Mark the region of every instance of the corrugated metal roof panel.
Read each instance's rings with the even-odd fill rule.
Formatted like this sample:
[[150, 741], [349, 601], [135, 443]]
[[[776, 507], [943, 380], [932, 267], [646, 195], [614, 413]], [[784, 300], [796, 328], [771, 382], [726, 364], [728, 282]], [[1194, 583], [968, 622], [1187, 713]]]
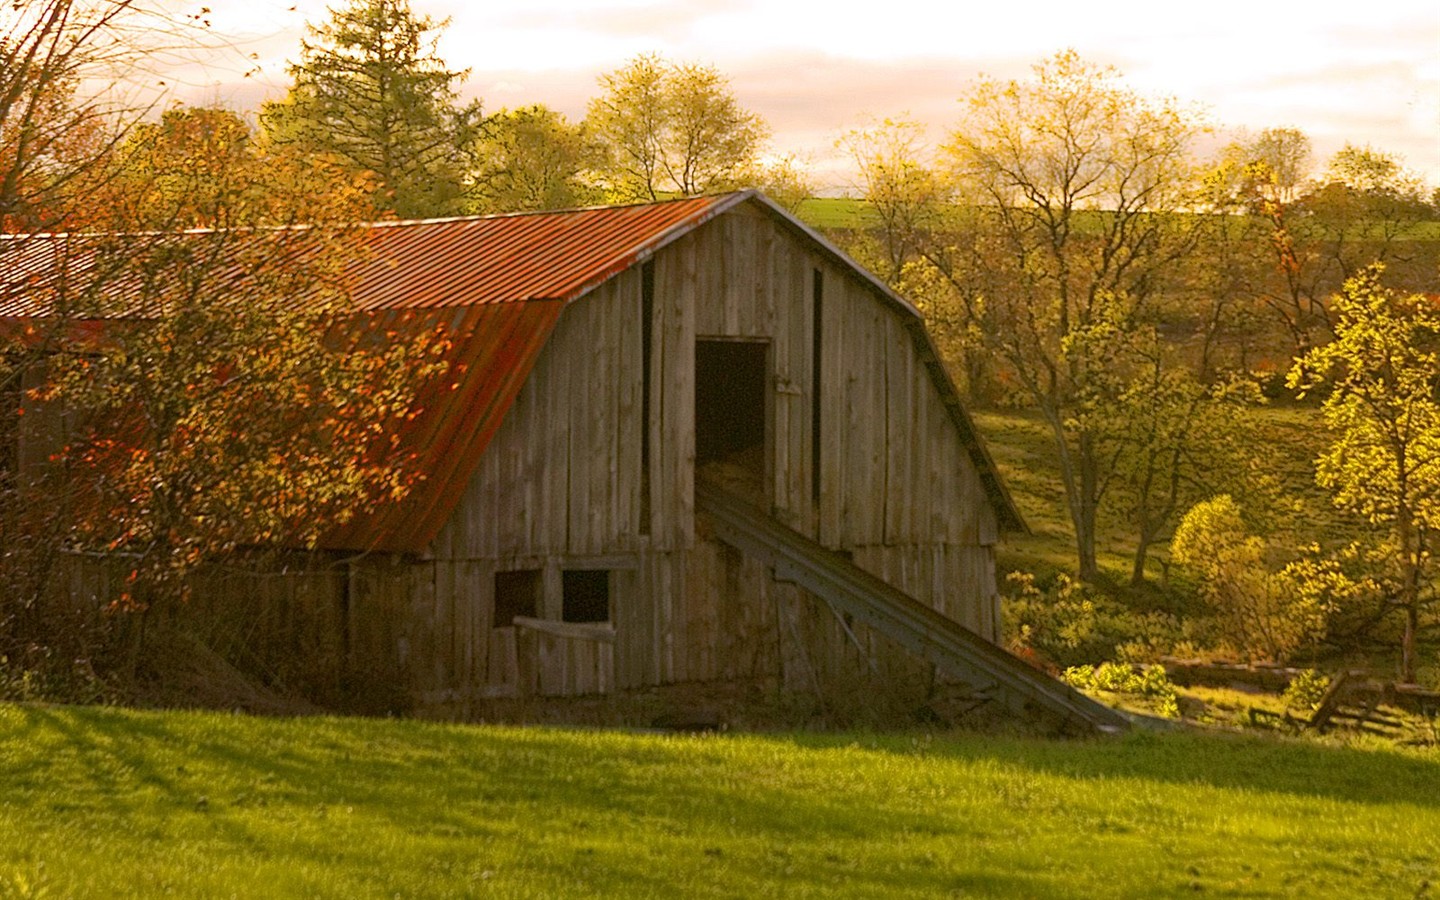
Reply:
[[512, 302], [536, 299], [573, 299], [588, 287], [631, 265], [671, 229], [696, 225], [728, 198], [700, 197], [640, 206], [598, 208], [545, 214], [378, 224], [367, 236], [367, 255], [356, 271], [354, 297], [362, 309], [419, 308]]
[[[401, 429], [398, 442], [421, 479], [400, 502], [388, 504], [332, 530], [320, 543], [327, 548], [422, 553], [447, 521], [463, 494], [471, 475], [486, 447], [511, 407], [563, 310], [562, 301], [474, 305], [462, 310], [459, 316], [444, 316], [444, 323], [451, 343], [444, 368], [418, 393], [413, 416]], [[414, 321], [422, 327], [438, 324], [433, 317], [423, 316]]]

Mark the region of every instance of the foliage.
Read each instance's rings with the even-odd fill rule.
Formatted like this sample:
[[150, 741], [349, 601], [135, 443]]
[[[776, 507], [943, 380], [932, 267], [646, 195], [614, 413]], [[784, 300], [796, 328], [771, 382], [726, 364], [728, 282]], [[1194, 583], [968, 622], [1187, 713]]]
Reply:
[[89, 193], [103, 180], [99, 175], [114, 145], [145, 112], [124, 97], [123, 79], [156, 43], [176, 40], [185, 29], [161, 9], [133, 0], [33, 0], [0, 5], [0, 232], [44, 231], [85, 226], [91, 207]]
[[889, 283], [895, 286], [907, 264], [922, 255], [926, 237], [938, 228], [953, 197], [953, 188], [940, 176], [922, 124], [913, 120], [887, 118], [850, 131], [838, 142], [856, 164], [859, 175], [858, 189], [878, 222], [871, 230], [878, 233], [881, 249], [871, 267]]
[[1068, 684], [1082, 690], [1129, 694], [1144, 698], [1158, 714], [1168, 718], [1178, 718], [1180, 714], [1176, 691], [1164, 668], [1158, 665], [1138, 666], [1126, 663], [1103, 662], [1098, 666], [1084, 665], [1065, 669], [1061, 678]]
[[1172, 559], [1196, 574], [1222, 641], [1249, 659], [1287, 660], [1300, 648], [1316, 643], [1325, 634], [1329, 619], [1337, 607], [1336, 598], [1302, 576], [1305, 571], [1289, 568], [1277, 575], [1268, 569], [1266, 541], [1250, 534], [1241, 516], [1240, 506], [1228, 495], [1220, 495], [1192, 506], [1178, 526], [1171, 547]]
[[1440, 828], [1434, 752], [1354, 749], [1207, 733], [1138, 733], [1103, 741], [1040, 741], [993, 735], [874, 734], [671, 736], [611, 731], [460, 726], [400, 720], [286, 719], [175, 712], [0, 706], [0, 781], [6, 785], [6, 813], [0, 817], [0, 873], [47, 882], [53, 896], [167, 895], [184, 898], [255, 894], [315, 897], [422, 896], [833, 896], [938, 897], [953, 891], [999, 897], [1243, 895], [1255, 897], [1408, 895], [1438, 878], [1432, 838]]
[[115, 230], [144, 229], [221, 228], [248, 225], [355, 221], [375, 214], [370, 198], [377, 189], [372, 175], [348, 172], [322, 156], [301, 154], [294, 146], [259, 141], [250, 124], [236, 112], [218, 108], [176, 106], [166, 110], [159, 121], [138, 124], [117, 148], [95, 202], [109, 215], [109, 221], [99, 223]]
[[759, 116], [741, 107], [731, 91], [727, 80], [715, 68], [692, 63], [673, 63], [656, 54], [640, 54], [618, 70], [601, 75], [602, 94], [590, 102], [585, 124], [604, 150], [599, 175], [613, 201], [656, 200], [671, 193], [690, 196], [737, 188], [758, 166], [758, 155], [769, 135], [769, 128]]
[[353, 309], [342, 275], [363, 251], [350, 229], [314, 229], [209, 231], [181, 235], [69, 237], [56, 253], [94, 260], [86, 279], [55, 279], [31, 301], [65, 311], [61, 320], [40, 325], [64, 330], [68, 320], [108, 320], [110, 324], [94, 342], [56, 341], [48, 360], [48, 381], [34, 396], [66, 416], [34, 427], [67, 436], [55, 454], [48, 487], [64, 501], [52, 508], [63, 523], [68, 552], [119, 557], [130, 572], [114, 606], [139, 609], [184, 598], [188, 575], [203, 563], [240, 549], [313, 545], [327, 528], [405, 493], [418, 475], [392, 440], [444, 343], [417, 320], [376, 318]]
[[1131, 572], [1131, 585], [1143, 584], [1150, 548], [1166, 537], [1182, 510], [1219, 490], [1248, 488], [1255, 479], [1246, 458], [1254, 440], [1252, 419], [1242, 414], [1247, 407], [1263, 402], [1252, 380], [1232, 377], [1204, 385], [1189, 367], [1168, 361], [1166, 348], [1153, 330], [1142, 330], [1143, 340], [1137, 340], [1131, 374], [1096, 374], [1093, 379], [1100, 387], [1076, 410], [1076, 430], [1093, 434], [1099, 454], [1108, 461], [1102, 467], [1105, 480], [1097, 488], [1110, 513], [1129, 523], [1137, 541]]
[[798, 214], [803, 205], [812, 198], [816, 188], [815, 182], [801, 159], [794, 154], [786, 154], [760, 162], [747, 179], [770, 199], [792, 214]]
[[1426, 295], [1400, 295], [1381, 286], [1382, 267], [1376, 264], [1360, 273], [1334, 299], [1336, 339], [1298, 359], [1289, 376], [1289, 384], [1303, 392], [1326, 389], [1321, 411], [1332, 439], [1317, 460], [1316, 481], [1331, 492], [1336, 506], [1374, 526], [1386, 529], [1393, 544], [1397, 590], [1393, 603], [1406, 619], [1401, 648], [1402, 679], [1414, 680], [1416, 669], [1416, 637], [1422, 612], [1433, 601], [1435, 576], [1429, 538], [1440, 525], [1440, 403], [1435, 392], [1440, 379], [1440, 308]]
[[414, 15], [407, 0], [354, 0], [331, 11], [329, 22], [309, 28], [309, 39], [303, 42], [300, 61], [289, 68], [295, 82], [285, 100], [265, 104], [262, 117], [268, 139], [338, 162], [351, 178], [370, 173], [378, 180], [374, 206], [408, 218], [452, 215], [461, 211], [468, 173], [465, 162], [477, 137], [481, 116], [478, 102], [459, 107], [455, 85], [466, 73], [448, 69], [435, 53], [433, 33], [446, 24]]
[[1119, 656], [1163, 652], [1185, 638], [1182, 629], [1174, 619], [1160, 612], [1136, 613], [1095, 588], [1058, 573], [1051, 586], [1043, 590], [1030, 573], [1018, 572], [1008, 575], [1002, 603], [1004, 641], [1008, 649], [1026, 659], [1063, 668], [1109, 660]]
[[971, 213], [941, 242], [931, 242], [925, 256], [953, 285], [953, 300], [975, 338], [1006, 370], [1046, 419], [1058, 452], [1067, 508], [1074, 526], [1079, 576], [1088, 582], [1097, 576], [1096, 551], [1097, 515], [1106, 485], [1105, 456], [1080, 410], [1103, 400], [1114, 376], [1130, 368], [1136, 340], [1152, 317], [1157, 295], [1178, 273], [1196, 243], [1197, 219], [1177, 214], [1190, 202], [1192, 175], [1188, 148], [1200, 129], [1191, 114], [1173, 103], [1142, 97], [1122, 86], [1115, 71], [1090, 64], [1066, 51], [1036, 66], [1030, 81], [980, 80], [965, 98], [966, 114], [947, 149], [961, 201]]
[[469, 205], [471, 212], [492, 213], [564, 209], [588, 205], [599, 200], [599, 194], [586, 178], [596, 163], [597, 149], [582, 126], [572, 125], [561, 114], [540, 104], [512, 110], [505, 109], [484, 119], [483, 134], [478, 144]]
[[1283, 694], [1283, 700], [1288, 708], [1313, 710], [1319, 705], [1331, 683], [1330, 678], [1313, 669], [1305, 669], [1291, 679]]

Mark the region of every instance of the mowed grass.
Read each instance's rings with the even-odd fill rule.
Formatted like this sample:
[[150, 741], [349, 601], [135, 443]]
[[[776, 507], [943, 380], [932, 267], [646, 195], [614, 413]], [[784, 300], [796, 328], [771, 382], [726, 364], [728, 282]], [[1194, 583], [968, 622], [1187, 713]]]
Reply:
[[1433, 751], [1367, 750], [1229, 736], [1139, 733], [1120, 738], [1068, 742], [974, 736], [677, 736], [336, 719], [273, 720], [216, 714], [0, 705], [0, 896], [354, 897], [565, 896], [681, 897], [938, 896], [1088, 897], [1229, 896], [1415, 897], [1440, 881], [1440, 760]]

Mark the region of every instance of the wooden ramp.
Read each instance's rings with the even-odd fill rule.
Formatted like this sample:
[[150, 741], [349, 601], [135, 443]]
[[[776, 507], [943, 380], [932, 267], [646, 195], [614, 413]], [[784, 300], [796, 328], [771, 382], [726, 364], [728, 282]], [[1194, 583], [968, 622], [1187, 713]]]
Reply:
[[992, 687], [1017, 706], [1032, 704], [1079, 729], [1114, 733], [1130, 726], [1127, 716], [1042, 673], [932, 608], [920, 602], [715, 485], [696, 480], [696, 510], [709, 516], [717, 538], [774, 568], [776, 578], [793, 581], [825, 601], [838, 614], [845, 614], [877, 631], [954, 676]]

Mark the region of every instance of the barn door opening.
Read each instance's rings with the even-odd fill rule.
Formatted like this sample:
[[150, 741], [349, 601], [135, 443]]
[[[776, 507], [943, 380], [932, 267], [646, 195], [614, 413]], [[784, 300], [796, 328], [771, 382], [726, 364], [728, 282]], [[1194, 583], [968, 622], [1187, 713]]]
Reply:
[[768, 342], [734, 340], [698, 340], [696, 346], [695, 426], [696, 465], [699, 474], [745, 496], [760, 505], [766, 505], [767, 420]]

